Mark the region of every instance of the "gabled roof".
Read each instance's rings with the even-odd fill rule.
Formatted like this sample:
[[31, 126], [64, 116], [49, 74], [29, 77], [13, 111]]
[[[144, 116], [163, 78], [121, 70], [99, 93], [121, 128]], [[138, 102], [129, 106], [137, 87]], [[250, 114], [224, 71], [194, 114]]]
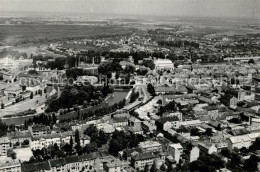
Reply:
[[251, 140], [248, 135], [248, 134], [245, 135], [235, 136], [228, 138], [231, 142], [231, 143], [235, 144], [233, 143], [239, 143], [248, 141], [252, 141]]
[[153, 159], [156, 158], [156, 154], [155, 156], [152, 152], [149, 152], [145, 153], [141, 153], [132, 157], [133, 159], [133, 160], [137, 161], [149, 159]]
[[51, 167], [57, 167], [64, 166], [66, 164], [65, 159], [57, 159], [53, 160], [50, 160], [50, 163]]

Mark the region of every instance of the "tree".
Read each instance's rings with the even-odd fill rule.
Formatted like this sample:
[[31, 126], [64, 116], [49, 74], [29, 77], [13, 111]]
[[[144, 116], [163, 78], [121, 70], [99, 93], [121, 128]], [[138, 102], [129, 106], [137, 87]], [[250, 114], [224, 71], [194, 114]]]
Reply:
[[1, 109], [4, 109], [5, 107], [3, 103], [1, 103]]
[[89, 153], [87, 154], [94, 152], [96, 152], [98, 149], [97, 145], [94, 141], [94, 143], [92, 143], [85, 145], [84, 149], [83, 147], [83, 152], [85, 153]]
[[56, 124], [57, 120], [57, 118], [54, 112], [52, 115], [52, 120], [53, 124]]
[[12, 150], [8, 150], [7, 153], [7, 157], [11, 157], [12, 159], [16, 159], [16, 153]]
[[146, 164], [144, 170], [144, 172], [149, 172], [149, 166], [150, 165]]
[[254, 143], [249, 147], [251, 151], [252, 150], [255, 151], [256, 150], [260, 150], [260, 137], [257, 137]]
[[258, 171], [258, 162], [259, 160], [257, 156], [255, 155], [251, 155], [250, 158], [245, 160], [243, 166], [246, 171]]
[[109, 149], [108, 150], [110, 154], [116, 156], [117, 158], [118, 154], [118, 151], [122, 150], [121, 149], [121, 148], [117, 140], [113, 139], [112, 139], [109, 144]]
[[205, 132], [205, 135], [210, 136], [214, 135], [213, 134], [212, 129], [211, 128], [207, 128]]
[[155, 96], [155, 90], [152, 84], [150, 82], [147, 86], [147, 89], [149, 93], [153, 96]]
[[143, 64], [145, 67], [149, 67], [152, 71], [155, 67], [155, 65], [153, 61], [151, 60], [143, 60]]
[[135, 90], [133, 90], [130, 97], [130, 103], [133, 103], [135, 100], [136, 102], [136, 100], [139, 96], [139, 92], [135, 92]]
[[75, 141], [79, 146], [80, 144], [80, 138], [79, 131], [77, 129], [75, 132]]
[[151, 167], [150, 170], [150, 172], [156, 172], [156, 166], [155, 162], [154, 162]]
[[190, 131], [191, 136], [199, 136], [200, 135], [199, 130], [198, 128], [192, 128]]
[[20, 142], [17, 141], [14, 145], [16, 147], [20, 146]]
[[160, 171], [165, 172], [166, 172], [166, 167], [163, 163], [160, 167]]
[[82, 155], [83, 153], [83, 149], [78, 143], [75, 147], [76, 151], [78, 155]]
[[255, 61], [253, 59], [249, 59], [248, 62], [248, 64], [255, 64]]
[[225, 156], [223, 157], [231, 158], [231, 152], [226, 148], [225, 148], [221, 150], [221, 155]]
[[171, 164], [169, 164], [167, 170], [167, 172], [173, 172], [173, 168]]
[[33, 99], [33, 92], [31, 92], [30, 95], [30, 99]]

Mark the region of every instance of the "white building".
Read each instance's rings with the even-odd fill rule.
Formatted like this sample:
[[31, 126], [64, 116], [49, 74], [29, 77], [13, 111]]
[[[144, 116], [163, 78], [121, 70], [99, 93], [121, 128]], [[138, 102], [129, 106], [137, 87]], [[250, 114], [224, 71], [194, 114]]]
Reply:
[[177, 164], [179, 163], [180, 157], [181, 156], [183, 152], [183, 148], [180, 144], [180, 143], [176, 144], [173, 144], [169, 145], [169, 152], [172, 157], [173, 157]]
[[7, 156], [7, 149], [8, 151], [11, 147], [10, 146], [10, 139], [9, 141], [8, 137], [1, 137], [0, 140], [0, 157], [3, 156]]
[[190, 152], [190, 162], [196, 161], [199, 157], [200, 149], [196, 146], [192, 148]]
[[4, 162], [0, 162], [0, 172], [21, 172], [21, 165], [19, 161], [17, 160], [10, 160], [12, 161]]
[[51, 145], [54, 145], [56, 142], [58, 146], [59, 146], [63, 144], [70, 143], [70, 139], [72, 135], [73, 136], [72, 132], [65, 132], [67, 133], [63, 133], [57, 134], [59, 133], [45, 135], [36, 137], [32, 137], [30, 144], [30, 148], [34, 150], [37, 149], [42, 149], [43, 147], [47, 147]]
[[138, 146], [140, 147], [138, 148], [141, 148], [143, 152], [158, 152], [162, 151], [162, 146], [159, 142], [155, 141], [147, 141], [143, 142], [140, 142]]
[[174, 65], [172, 61], [168, 59], [156, 59], [158, 60], [154, 60], [155, 68], [157, 70], [172, 70], [174, 69]]
[[249, 148], [249, 145], [250, 147], [252, 141], [251, 140], [249, 136], [248, 135], [247, 133], [246, 135], [234, 136], [231, 137], [227, 139], [228, 145], [228, 149], [231, 151], [235, 148], [241, 149], [243, 147]]

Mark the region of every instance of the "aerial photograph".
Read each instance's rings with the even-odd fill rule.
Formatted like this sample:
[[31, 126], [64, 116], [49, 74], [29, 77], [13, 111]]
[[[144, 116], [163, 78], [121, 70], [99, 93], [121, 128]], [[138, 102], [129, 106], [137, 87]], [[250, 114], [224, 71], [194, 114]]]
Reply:
[[260, 0], [0, 0], [0, 172], [260, 172]]

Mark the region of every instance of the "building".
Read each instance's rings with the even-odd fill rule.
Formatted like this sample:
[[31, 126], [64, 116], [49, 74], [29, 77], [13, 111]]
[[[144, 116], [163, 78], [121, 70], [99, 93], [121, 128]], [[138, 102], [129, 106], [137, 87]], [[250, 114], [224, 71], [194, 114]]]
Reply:
[[156, 124], [159, 131], [160, 130], [167, 131], [172, 128], [178, 129], [180, 127], [181, 123], [179, 120], [175, 115], [174, 117], [162, 118], [158, 120], [156, 120]]
[[201, 142], [198, 144], [198, 148], [203, 151], [209, 154], [217, 153], [218, 152], [216, 146], [213, 144], [206, 142]]
[[158, 60], [154, 60], [155, 68], [157, 70], [172, 70], [174, 69], [174, 65], [172, 61], [168, 59], [156, 59]]
[[228, 144], [228, 149], [231, 151], [235, 148], [241, 149], [243, 147], [249, 148], [249, 147], [251, 144], [251, 140], [249, 136], [248, 135], [248, 134], [244, 135], [234, 136], [228, 138], [227, 140]]
[[115, 127], [127, 126], [128, 124], [128, 119], [125, 117], [115, 117], [117, 118], [112, 118], [111, 120], [111, 124]]
[[166, 116], [169, 117], [175, 117], [173, 116], [178, 117], [179, 121], [182, 121], [182, 113], [178, 111], [170, 113]]
[[91, 172], [98, 171], [101, 169], [101, 164], [100, 157], [103, 156], [96, 153], [91, 153], [93, 154], [89, 154], [80, 156], [74, 156], [61, 159], [56, 159], [50, 160], [48, 164], [49, 164], [50, 171], [55, 172], [66, 172], [71, 171], [69, 172], [87, 171]]
[[105, 172], [121, 172], [121, 169], [122, 163], [119, 161], [115, 162], [109, 163], [104, 163], [103, 168]]
[[28, 129], [31, 133], [32, 136], [34, 137], [38, 136], [42, 136], [47, 135], [50, 130], [49, 126], [37, 125], [32, 125], [34, 126], [29, 126]]
[[1, 137], [0, 140], [0, 156], [7, 156], [7, 151], [11, 148], [10, 145], [10, 141], [8, 137]]
[[251, 118], [251, 126], [254, 127], [260, 126], [260, 119], [258, 118]]
[[[40, 136], [32, 137], [31, 140], [30, 144], [30, 148], [34, 150], [39, 149], [43, 149], [41, 148], [47, 147], [51, 145], [54, 145], [55, 143], [59, 146], [63, 145], [67, 143], [69, 144], [71, 138], [74, 138], [72, 132], [67, 132], [63, 133], [56, 133]], [[88, 144], [89, 140], [88, 138], [88, 141], [84, 140], [81, 141], [82, 144]]]
[[151, 152], [147, 152], [145, 153], [141, 153], [136, 155], [132, 157], [131, 161], [131, 165], [137, 170], [144, 170], [144, 169], [146, 165], [147, 164], [150, 168], [156, 159], [156, 155]]
[[190, 162], [196, 161], [199, 157], [200, 151], [200, 149], [196, 146], [192, 148], [190, 152]]
[[17, 160], [9, 160], [11, 161], [4, 162], [0, 162], [0, 172], [21, 172], [21, 165], [19, 161]]
[[151, 132], [151, 133], [157, 130], [157, 128], [155, 124], [155, 121], [153, 120], [149, 120], [151, 121], [145, 120], [147, 121], [143, 121], [142, 125], [142, 129], [143, 127], [144, 131], [149, 132]]
[[155, 141], [146, 141], [144, 142], [140, 142], [138, 146], [138, 147], [142, 149], [142, 152], [158, 152], [162, 151], [162, 146], [159, 142]]
[[177, 164], [179, 163], [180, 157], [181, 156], [183, 152], [183, 148], [180, 143], [176, 144], [173, 144], [169, 145], [169, 152], [172, 157], [173, 157]]
[[24, 141], [28, 140], [30, 143], [31, 139], [31, 135], [29, 131], [15, 131], [7, 133], [7, 137], [8, 137], [11, 143], [11, 145], [15, 145], [15, 144], [19, 143], [19, 145], [22, 145]]

